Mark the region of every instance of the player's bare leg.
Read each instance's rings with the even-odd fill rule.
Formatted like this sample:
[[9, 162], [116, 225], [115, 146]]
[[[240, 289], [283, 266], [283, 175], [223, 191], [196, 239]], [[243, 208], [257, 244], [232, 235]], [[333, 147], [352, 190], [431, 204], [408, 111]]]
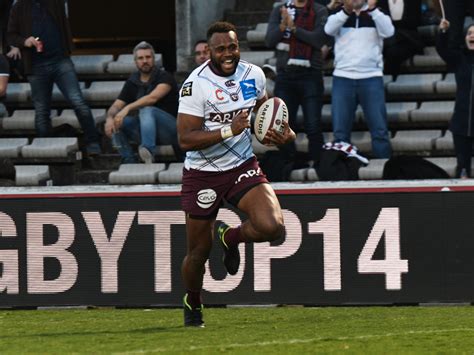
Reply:
[[206, 220], [196, 219], [186, 216], [187, 253], [182, 265], [182, 276], [186, 290], [186, 294], [183, 301], [184, 305], [185, 326], [191, 326], [202, 327], [204, 324], [202, 320], [202, 311], [201, 292], [203, 281], [203, 277], [205, 269], [205, 263], [208, 259], [212, 244], [212, 230], [215, 220], [213, 219]]
[[229, 274], [236, 274], [238, 270], [240, 262], [240, 255], [238, 249], [238, 244], [242, 242], [266, 242], [276, 240], [285, 236], [285, 228], [280, 205], [276, 195], [274, 191], [270, 185], [264, 183], [254, 187], [245, 194], [239, 202], [237, 207], [242, 211], [247, 214], [248, 218], [246, 221], [236, 228], [231, 228], [224, 223], [219, 224], [218, 235], [224, 250], [224, 263]]

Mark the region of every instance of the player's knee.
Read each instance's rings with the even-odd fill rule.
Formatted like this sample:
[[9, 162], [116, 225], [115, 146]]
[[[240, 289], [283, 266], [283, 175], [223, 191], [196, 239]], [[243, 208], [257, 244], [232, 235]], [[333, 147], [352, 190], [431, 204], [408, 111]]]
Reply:
[[285, 235], [285, 227], [283, 223], [279, 221], [267, 221], [262, 224], [260, 229], [261, 233], [265, 235], [267, 240], [270, 241], [274, 241], [283, 238]]
[[197, 265], [204, 264], [207, 260], [209, 257], [210, 252], [210, 248], [204, 247], [200, 246], [202, 247], [198, 247], [191, 249], [193, 250], [188, 251], [187, 257], [192, 263]]

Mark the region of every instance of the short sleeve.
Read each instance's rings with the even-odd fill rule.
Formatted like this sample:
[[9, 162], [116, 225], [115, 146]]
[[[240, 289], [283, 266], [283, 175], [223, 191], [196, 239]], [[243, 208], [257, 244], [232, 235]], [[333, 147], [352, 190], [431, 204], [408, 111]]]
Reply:
[[9, 65], [8, 61], [5, 56], [0, 54], [0, 76], [9, 76]]
[[133, 85], [130, 80], [127, 80], [118, 97], [118, 99], [128, 104], [135, 101], [136, 99], [136, 92]]
[[165, 83], [163, 84], [167, 84], [173, 87], [174, 87], [176, 82], [175, 81], [174, 77], [169, 73], [165, 71], [163, 71], [159, 81], [160, 81], [160, 84]]
[[266, 93], [266, 79], [265, 75], [263, 71], [260, 67], [255, 67], [256, 73], [257, 93], [257, 99], [260, 100], [265, 97]]
[[202, 89], [197, 80], [191, 78], [185, 81], [180, 90], [179, 97], [179, 103], [178, 112], [195, 116], [200, 117], [205, 117], [205, 97]]

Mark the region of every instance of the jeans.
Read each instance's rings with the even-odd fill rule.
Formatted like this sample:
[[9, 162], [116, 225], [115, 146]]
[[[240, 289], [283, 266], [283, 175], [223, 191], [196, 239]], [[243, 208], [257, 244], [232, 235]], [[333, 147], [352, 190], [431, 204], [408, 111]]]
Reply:
[[165, 111], [153, 106], [148, 106], [139, 110], [138, 117], [127, 116], [124, 120], [122, 126], [119, 131], [112, 136], [112, 144], [119, 152], [124, 163], [136, 163], [138, 160], [136, 154], [131, 146], [130, 142], [134, 142], [146, 148], [154, 155], [157, 143], [159, 145], [172, 145], [177, 158], [181, 160], [182, 153], [178, 146], [177, 135], [176, 118]]
[[472, 137], [464, 136], [456, 134], [453, 134], [453, 141], [455, 149], [457, 161], [456, 176], [458, 179], [461, 175], [462, 170], [466, 171], [468, 177], [472, 176], [471, 175], [471, 162], [474, 144], [474, 138]]
[[350, 138], [357, 105], [359, 102], [362, 107], [367, 124], [371, 134], [372, 142], [372, 152], [375, 157], [380, 158], [390, 158], [392, 152], [387, 124], [387, 116], [385, 102], [385, 95], [383, 77], [376, 77], [365, 79], [350, 79], [333, 76], [332, 103], [332, 113], [334, 137], [335, 142], [341, 141], [350, 143]]
[[[320, 71], [314, 71], [303, 70], [296, 72], [279, 72], [277, 76], [274, 90], [275, 96], [281, 98], [286, 104], [288, 108], [290, 127], [296, 131], [296, 122], [298, 109], [301, 104], [304, 117], [304, 128], [308, 138], [310, 159], [314, 160], [316, 165], [319, 163], [322, 147], [324, 143], [321, 126], [321, 120], [322, 104], [324, 89], [322, 74]], [[280, 147], [280, 150], [286, 155], [288, 159], [293, 160], [296, 153], [295, 143], [292, 142]]]
[[52, 131], [51, 119], [50, 115], [53, 84], [56, 83], [61, 92], [73, 108], [84, 133], [86, 143], [99, 143], [99, 136], [95, 126], [95, 122], [90, 109], [86, 103], [81, 92], [74, 66], [70, 58], [62, 58], [43, 63], [40, 65], [33, 65], [32, 74], [28, 76], [32, 93], [32, 98], [35, 110], [35, 124], [38, 137], [46, 137], [50, 135]]

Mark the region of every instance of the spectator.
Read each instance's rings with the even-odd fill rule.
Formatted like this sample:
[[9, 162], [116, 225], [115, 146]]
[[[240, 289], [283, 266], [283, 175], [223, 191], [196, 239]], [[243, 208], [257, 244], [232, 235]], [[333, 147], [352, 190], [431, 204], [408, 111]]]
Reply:
[[6, 55], [8, 59], [10, 67], [10, 72], [13, 76], [18, 75], [16, 76], [21, 77], [20, 71], [22, 71], [20, 62], [21, 54], [19, 48], [12, 46], [8, 45], [7, 42], [6, 37], [8, 21], [9, 16], [11, 7], [14, 2], [13, 0], [0, 0], [0, 32], [1, 30], [0, 39], [0, 52]]
[[106, 135], [112, 139], [113, 144], [121, 154], [123, 163], [137, 163], [138, 159], [130, 144], [130, 141], [141, 143], [138, 151], [141, 160], [146, 163], [153, 163], [157, 141], [163, 145], [172, 145], [179, 160], [182, 154], [179, 148], [177, 140], [176, 120], [178, 101], [178, 90], [177, 85], [172, 75], [156, 67], [155, 60], [155, 52], [152, 46], [146, 42], [141, 42], [134, 49], [133, 54], [138, 71], [132, 74], [126, 82], [118, 98], [108, 110], [105, 128]]
[[6, 57], [1, 54], [0, 55], [0, 118], [8, 115], [5, 105], [2, 102], [6, 94], [9, 77], [9, 66]]
[[206, 40], [202, 39], [203, 40], [199, 40], [195, 43], [194, 52], [194, 56], [195, 64], [198, 66], [202, 65], [205, 62], [209, 59], [210, 55], [208, 44]]
[[73, 64], [70, 58], [72, 47], [72, 38], [63, 0], [18, 0], [12, 7], [9, 20], [7, 37], [9, 44], [21, 49], [25, 73], [31, 86], [32, 98], [35, 110], [35, 123], [38, 136], [43, 137], [51, 135], [52, 128], [50, 115], [53, 84], [55, 83], [73, 107], [84, 132], [86, 144], [86, 152], [90, 155], [96, 155], [101, 153], [99, 142], [99, 137], [91, 111], [84, 100]]
[[444, 0], [443, 2], [445, 9], [446, 14], [446, 18], [450, 24], [450, 41], [452, 41], [454, 45], [462, 47], [464, 42], [463, 35], [465, 17], [469, 14], [469, 15], [474, 17], [474, 0]]
[[[324, 142], [321, 127], [321, 120], [322, 102], [324, 89], [323, 82], [321, 48], [328, 39], [324, 32], [324, 26], [327, 20], [327, 9], [313, 0], [290, 0], [280, 7], [275, 7], [270, 15], [266, 39], [267, 47], [276, 48], [276, 55], [277, 61], [276, 65], [277, 73], [274, 94], [284, 100], [288, 106], [290, 127], [295, 130], [298, 107], [302, 106], [304, 117], [304, 126], [309, 142], [309, 149], [310, 157], [317, 167]], [[296, 153], [295, 143], [292, 142], [280, 147], [287, 159], [293, 160]]]
[[388, 38], [394, 34], [394, 28], [389, 16], [383, 14], [376, 6], [376, 0], [369, 0], [366, 4], [365, 0], [345, 0], [343, 9], [330, 16], [325, 27], [326, 33], [335, 37], [335, 69], [333, 75], [332, 102], [332, 113], [334, 136], [336, 142], [350, 142], [350, 138], [357, 104], [361, 104], [372, 139], [372, 154], [378, 158], [389, 158], [391, 154], [391, 148], [387, 126], [387, 120], [383, 76], [383, 58], [382, 51], [384, 38]]
[[390, 15], [395, 28], [395, 32], [394, 36], [384, 39], [384, 46], [385, 70], [386, 74], [399, 75], [401, 64], [416, 54], [423, 54], [424, 44], [416, 28], [421, 25], [421, 14], [422, 0], [380, 0], [378, 4], [381, 10]]
[[450, 41], [451, 29], [450, 24], [447, 20], [443, 19], [439, 27], [440, 31], [437, 41], [437, 49], [441, 57], [454, 69], [457, 87], [455, 109], [449, 127], [453, 134], [453, 138], [457, 160], [457, 164], [456, 177], [471, 177], [471, 160], [474, 144], [474, 112], [472, 108], [474, 97], [472, 96], [474, 85], [472, 78], [474, 74], [474, 24], [468, 28], [465, 38], [465, 49], [461, 48], [454, 43]]

